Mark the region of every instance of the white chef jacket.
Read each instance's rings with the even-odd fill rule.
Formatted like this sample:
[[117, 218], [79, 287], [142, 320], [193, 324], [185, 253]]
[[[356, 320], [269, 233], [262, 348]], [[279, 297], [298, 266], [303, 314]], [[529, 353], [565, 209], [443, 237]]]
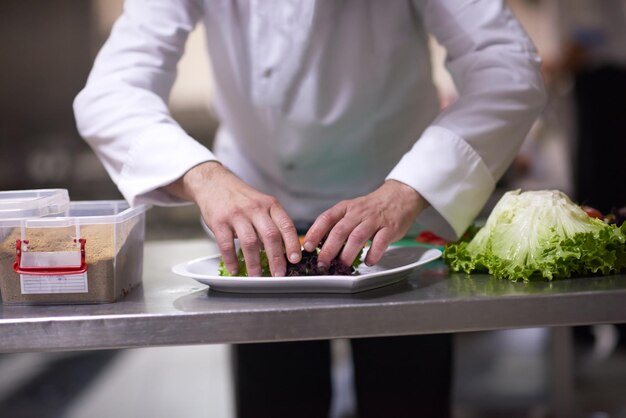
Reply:
[[[446, 236], [460, 235], [477, 215], [515, 155], [523, 139], [544, 104], [544, 93], [535, 49], [510, 11], [499, 0], [351, 0], [127, 0], [122, 14], [97, 58], [85, 87], [73, 103], [79, 131], [95, 151], [128, 202], [168, 205], [183, 202], [160, 189], [203, 161], [219, 160], [256, 189], [277, 197], [294, 220], [309, 221], [340, 200], [361, 196], [377, 188], [386, 179], [396, 179], [416, 189], [432, 206], [419, 220], [427, 227]], [[186, 134], [172, 118], [167, 104], [187, 35], [201, 19], [204, 24], [216, 84], [215, 107], [220, 122], [213, 153]], [[459, 92], [459, 99], [439, 114], [437, 94], [432, 81], [426, 33], [432, 33], [447, 50], [447, 66]], [[443, 219], [447, 228], [439, 229], [436, 220]]]

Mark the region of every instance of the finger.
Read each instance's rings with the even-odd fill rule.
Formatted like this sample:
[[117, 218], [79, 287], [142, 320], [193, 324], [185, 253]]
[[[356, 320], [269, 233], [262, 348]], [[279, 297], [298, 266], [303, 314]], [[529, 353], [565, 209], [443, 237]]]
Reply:
[[270, 215], [274, 223], [278, 228], [281, 234], [284, 245], [285, 254], [286, 254], [290, 262], [294, 264], [299, 262], [301, 259], [301, 248], [296, 229], [293, 222], [284, 210], [279, 206], [272, 206], [270, 209]]
[[268, 260], [270, 271], [272, 276], [284, 276], [286, 271], [286, 263], [284, 250], [282, 236], [280, 231], [268, 214], [263, 213], [255, 217], [254, 224], [255, 228], [264, 246]]
[[239, 268], [234, 240], [234, 236], [232, 230], [227, 225], [214, 231], [216, 242], [225, 265], [227, 269], [232, 275], [237, 275]]
[[304, 247], [305, 251], [310, 252], [314, 251], [317, 246], [326, 235], [328, 235], [332, 228], [345, 216], [346, 212], [347, 206], [344, 202], [341, 202], [322, 213], [315, 221], [306, 233], [304, 241]]
[[345, 217], [334, 226], [328, 235], [328, 237], [324, 243], [320, 252], [318, 255], [318, 268], [327, 268], [333, 259], [338, 255], [351, 232], [360, 224], [360, 219]]
[[392, 242], [392, 237], [389, 228], [384, 227], [377, 232], [372, 240], [372, 242], [365, 259], [365, 264], [369, 266], [373, 265], [379, 262], [382, 257], [384, 253]]
[[243, 219], [237, 221], [233, 226], [238, 238], [244, 257], [247, 269], [248, 275], [256, 277], [261, 276], [260, 259], [260, 241], [254, 228], [247, 219]]
[[363, 222], [358, 225], [350, 234], [341, 252], [340, 259], [342, 263], [349, 266], [353, 264], [359, 253], [363, 248], [369, 239], [375, 235], [377, 229], [374, 224]]

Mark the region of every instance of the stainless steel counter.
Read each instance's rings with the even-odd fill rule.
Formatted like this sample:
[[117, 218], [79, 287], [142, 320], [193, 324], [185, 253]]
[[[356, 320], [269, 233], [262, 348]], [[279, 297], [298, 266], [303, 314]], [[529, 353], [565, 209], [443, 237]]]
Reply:
[[134, 290], [124, 301], [103, 305], [43, 306], [0, 306], [0, 352], [72, 350], [214, 343], [233, 343], [467, 331], [525, 327], [626, 322], [626, 275], [586, 278], [525, 284], [502, 281], [486, 276], [448, 275], [445, 267], [438, 261], [412, 274], [406, 282], [366, 292], [349, 295], [258, 295], [232, 294], [207, 291], [207, 287], [193, 280], [173, 275], [169, 270], [174, 263], [214, 253], [216, 247], [205, 240], [146, 242], [143, 287]]

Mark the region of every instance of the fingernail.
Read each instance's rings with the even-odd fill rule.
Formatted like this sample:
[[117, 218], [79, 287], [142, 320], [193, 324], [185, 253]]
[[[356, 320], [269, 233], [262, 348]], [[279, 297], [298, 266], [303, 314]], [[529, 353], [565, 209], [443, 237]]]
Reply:
[[308, 241], [306, 243], [305, 241], [303, 248], [304, 246], [305, 251], [310, 252], [311, 252], [315, 249], [315, 245], [312, 243]]
[[294, 252], [295, 253], [291, 253], [289, 257], [290, 262], [295, 264], [296, 263], [297, 263], [299, 259], [299, 255], [298, 254]]
[[277, 271], [274, 273], [274, 277], [281, 277], [285, 276], [285, 272], [283, 271]]
[[322, 262], [318, 262], [318, 266], [317, 264], [318, 269], [323, 270], [327, 269], [328, 267], [328, 265], [327, 264]]

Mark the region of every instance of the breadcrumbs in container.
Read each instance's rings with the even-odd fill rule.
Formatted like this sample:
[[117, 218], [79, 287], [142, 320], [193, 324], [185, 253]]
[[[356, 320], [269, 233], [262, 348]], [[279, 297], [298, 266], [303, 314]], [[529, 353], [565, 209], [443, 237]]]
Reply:
[[143, 249], [145, 227], [145, 206], [130, 207], [125, 201], [86, 201], [82, 202], [71, 202], [65, 216], [30, 219], [0, 219], [1, 240], [0, 245], [0, 292], [4, 304], [56, 304], [107, 303], [114, 302], [124, 297], [142, 281]]

